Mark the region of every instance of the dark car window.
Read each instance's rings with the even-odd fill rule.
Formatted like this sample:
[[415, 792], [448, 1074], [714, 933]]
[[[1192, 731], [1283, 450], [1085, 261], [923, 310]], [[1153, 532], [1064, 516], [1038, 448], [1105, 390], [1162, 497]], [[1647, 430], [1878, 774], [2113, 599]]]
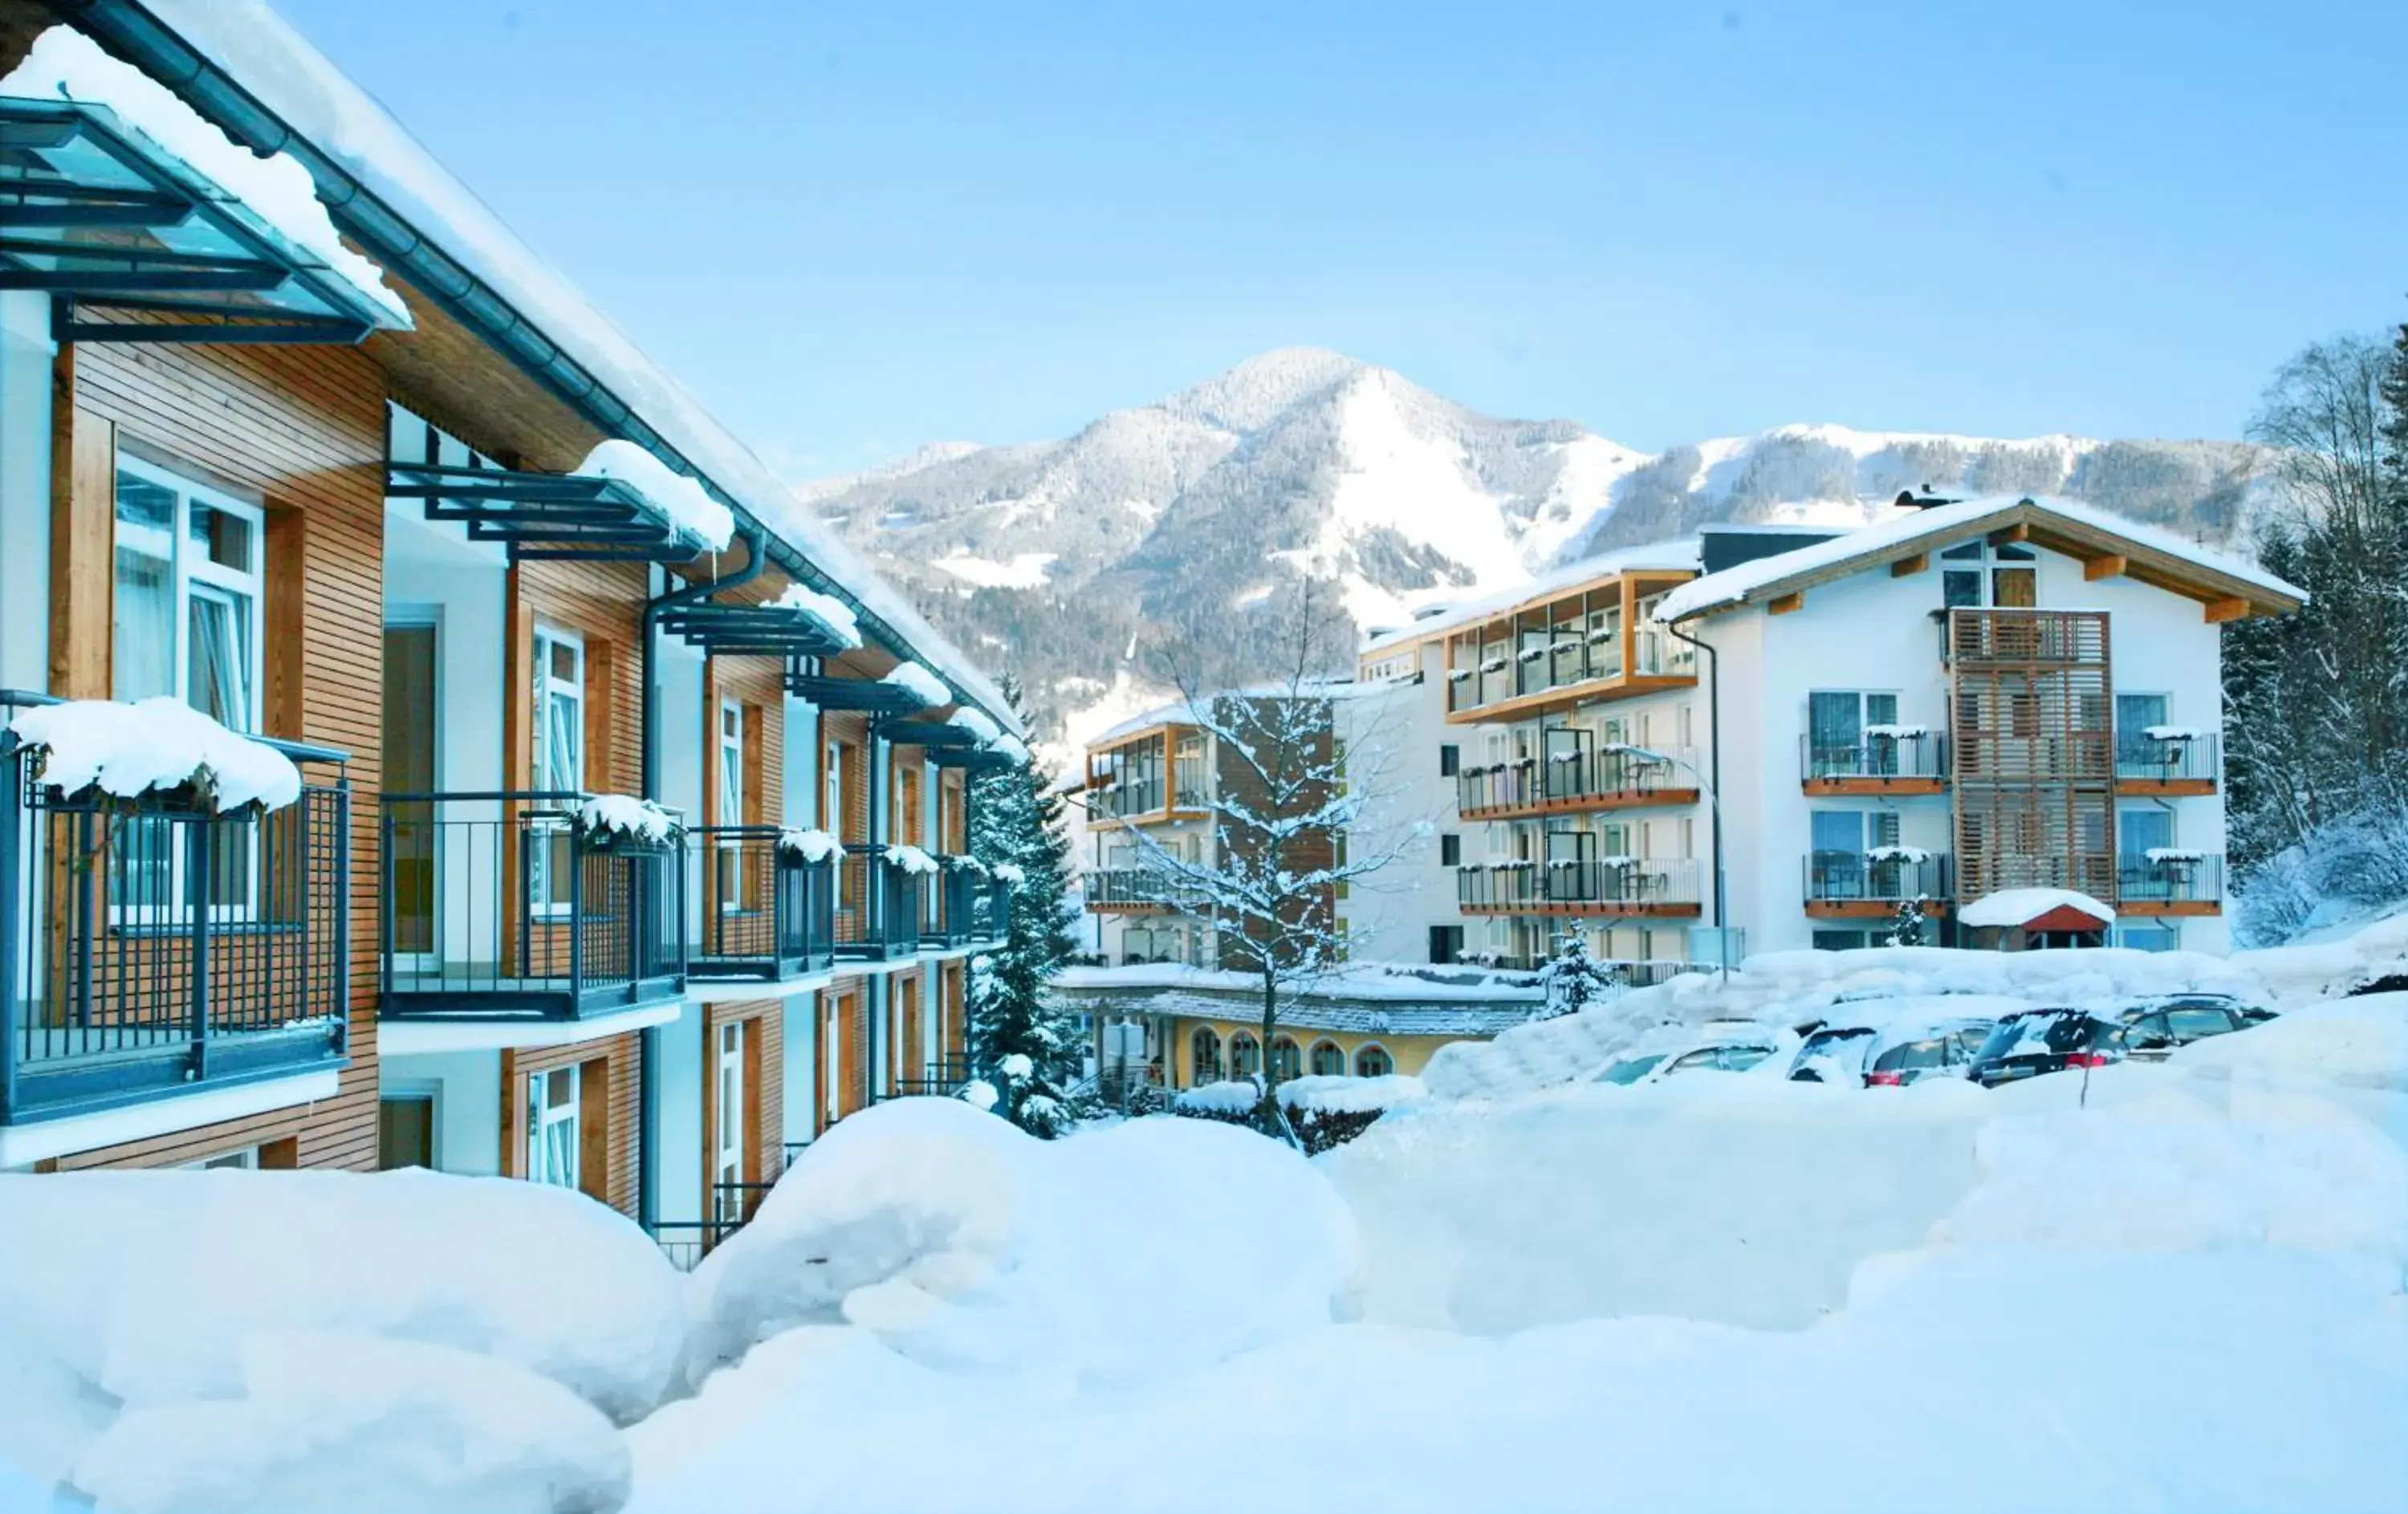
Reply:
[[1631, 1085], [1644, 1077], [1664, 1060], [1662, 1054], [1629, 1059], [1612, 1065], [1600, 1076], [1598, 1081], [1617, 1085]]
[[2127, 1038], [2136, 1043], [2156, 1039], [2164, 1039], [2170, 1036], [2167, 1015], [2161, 1012], [2143, 1014], [2128, 1021], [2126, 1031]]
[[1724, 1071], [1745, 1072], [1763, 1062], [1772, 1055], [1773, 1047], [1757, 1045], [1735, 1045], [1721, 1048], [1718, 1064]]
[[2229, 1032], [2237, 1028], [2234, 1015], [2224, 1007], [2174, 1008], [2157, 1018], [2175, 1040], [2185, 1042]]
[[2013, 1055], [2064, 1055], [2091, 1046], [2095, 1035], [2100, 1045], [2114, 1044], [2109, 1027], [2076, 1010], [2018, 1016], [2000, 1022], [1985, 1044], [1981, 1056], [1984, 1060]]
[[1961, 1028], [1952, 1034], [1962, 1055], [1969, 1058], [1978, 1056], [1994, 1030], [1991, 1025], [1974, 1025]]
[[1691, 1071], [1718, 1067], [1721, 1054], [1720, 1048], [1704, 1048], [1684, 1054], [1673, 1062], [1667, 1070], [1667, 1075]]
[[1936, 1069], [1945, 1066], [1947, 1058], [1947, 1042], [1935, 1038], [1899, 1045], [1883, 1052], [1873, 1064], [1876, 1071], [1900, 1071]]

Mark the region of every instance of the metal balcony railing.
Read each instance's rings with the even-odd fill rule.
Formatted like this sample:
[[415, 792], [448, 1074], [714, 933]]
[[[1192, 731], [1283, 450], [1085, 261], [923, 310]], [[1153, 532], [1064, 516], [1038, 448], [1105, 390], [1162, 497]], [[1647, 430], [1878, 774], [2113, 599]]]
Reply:
[[1598, 913], [1682, 911], [1698, 907], [1697, 868], [1686, 862], [1577, 860], [1467, 866], [1457, 868], [1459, 906], [1493, 912], [1552, 906], [1587, 907]]
[[2152, 737], [2144, 730], [2119, 729], [2115, 736], [2115, 771], [2117, 779], [2161, 783], [2215, 781], [2220, 777], [2220, 737], [2212, 731], [2176, 737]]
[[699, 829], [688, 833], [688, 844], [700, 862], [703, 910], [689, 973], [697, 979], [783, 979], [827, 968], [833, 958], [835, 940], [835, 867], [833, 859], [807, 860], [800, 853], [779, 844], [779, 827], [752, 826]]
[[687, 979], [686, 878], [681, 845], [587, 831], [575, 818], [585, 796], [571, 791], [387, 793], [380, 800], [380, 976], [384, 1016], [401, 1017], [574, 1019], [681, 997]]
[[911, 956], [920, 949], [922, 925], [926, 913], [925, 895], [934, 886], [934, 874], [908, 871], [893, 859], [885, 846], [867, 843], [848, 843], [837, 866], [834, 914], [835, 956], [839, 959], [878, 961]]
[[1464, 769], [1458, 775], [1458, 809], [1467, 815], [1593, 802], [1602, 805], [1641, 803], [1660, 795], [1670, 803], [1693, 800], [1698, 786], [1691, 752], [1685, 748], [1652, 751], [1646, 757], [1627, 750], [1601, 750], [1584, 745], [1554, 753], [1544, 759], [1526, 758], [1498, 765]]
[[[0, 732], [0, 1124], [37, 1120], [339, 1064], [347, 1052], [351, 791], [339, 770], [348, 754], [301, 743], [266, 742], [324, 781], [307, 782], [297, 801], [273, 812], [219, 815], [179, 791], [120, 800], [93, 791], [64, 795], [35, 778], [33, 755]], [[0, 692], [0, 706], [57, 703], [47, 697]]]
[[1800, 738], [1801, 776], [1807, 783], [1856, 779], [1944, 779], [1948, 774], [1947, 741], [1943, 735], [1926, 733], [1917, 735], [1878, 736], [1848, 741], [1821, 740], [1810, 734]]
[[1902, 903], [1911, 900], [1944, 901], [1951, 896], [1948, 858], [1940, 855], [1899, 856], [1841, 851], [1816, 851], [1803, 857], [1804, 898], [1809, 903]]
[[1200, 886], [1155, 868], [1135, 866], [1094, 869], [1082, 875], [1088, 906], [1154, 907], [1175, 910], [1198, 909], [1207, 902]]
[[2224, 858], [2219, 854], [2191, 854], [2167, 850], [2156, 857], [2125, 855], [2117, 859], [2117, 888], [2119, 901], [2128, 903], [2220, 903], [2224, 897]]
[[983, 865], [968, 857], [948, 855], [939, 858], [942, 869], [924, 899], [923, 938], [937, 945], [960, 945], [999, 941], [1007, 930], [1009, 891]]

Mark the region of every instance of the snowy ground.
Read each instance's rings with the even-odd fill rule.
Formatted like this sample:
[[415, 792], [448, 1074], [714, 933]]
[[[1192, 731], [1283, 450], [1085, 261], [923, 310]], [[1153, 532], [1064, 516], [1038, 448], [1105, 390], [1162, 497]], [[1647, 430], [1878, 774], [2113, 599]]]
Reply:
[[[2283, 1019], [2143, 1065], [1985, 1091], [1959, 1082], [1867, 1091], [1707, 1074], [1627, 1089], [1580, 1081], [1412, 1101], [1351, 1146], [1311, 1162], [1232, 1126], [1163, 1117], [1038, 1144], [960, 1102], [899, 1101], [852, 1119], [809, 1151], [744, 1233], [681, 1279], [624, 1224], [569, 1195], [465, 1179], [258, 1175], [0, 1179], [0, 1232], [67, 1239], [0, 1304], [0, 1447], [39, 1489], [62, 1480], [110, 1509], [744, 1510], [1710, 1509], [2408, 1509], [2408, 994], [2325, 1001], [2299, 984]], [[1611, 1035], [1595, 1024], [1510, 1060], [1548, 1071]], [[1917, 992], [1959, 965], [1929, 959], [1881, 968]], [[1777, 963], [1732, 993], [1780, 1016]]]

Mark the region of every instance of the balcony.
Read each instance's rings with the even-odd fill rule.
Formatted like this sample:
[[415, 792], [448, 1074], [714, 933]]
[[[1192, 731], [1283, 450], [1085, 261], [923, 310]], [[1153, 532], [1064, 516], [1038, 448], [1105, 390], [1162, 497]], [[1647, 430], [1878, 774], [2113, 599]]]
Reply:
[[1852, 742], [1827, 742], [1809, 735], [1800, 738], [1801, 786], [1810, 795], [1887, 795], [1939, 794], [1944, 790], [1949, 771], [1947, 738], [1913, 728], [1899, 728], [1895, 734], [1871, 734]]
[[1140, 867], [1106, 867], [1082, 873], [1086, 908], [1092, 913], [1165, 913], [1191, 911], [1204, 907], [1207, 901], [1199, 886], [1156, 868]]
[[1920, 901], [1928, 914], [1942, 914], [1951, 896], [1948, 858], [1910, 848], [1887, 848], [1870, 853], [1817, 850], [1803, 858], [1803, 897], [1807, 915], [1816, 917], [1888, 917], [1905, 901]]
[[[0, 1125], [16, 1126], [341, 1067], [347, 1049], [351, 791], [339, 771], [346, 753], [268, 741], [313, 776], [294, 803], [265, 814], [222, 815], [194, 806], [189, 794], [158, 791], [136, 800], [60, 792], [34, 781], [28, 754], [0, 733]], [[46, 698], [10, 695], [7, 704], [50, 703]]]
[[428, 1021], [576, 1021], [677, 1001], [687, 980], [686, 882], [680, 842], [645, 843], [609, 832], [590, 832], [577, 822], [580, 793], [513, 790], [478, 793], [394, 793], [381, 798], [380, 978], [384, 1018]]
[[848, 842], [836, 868], [834, 912], [834, 955], [838, 960], [884, 961], [913, 957], [921, 948], [921, 926], [927, 911], [926, 895], [935, 889], [937, 874], [905, 869], [882, 844]]
[[1498, 915], [1581, 915], [1640, 917], [1691, 917], [1699, 914], [1697, 871], [1693, 863], [1613, 858], [1538, 863], [1522, 861], [1458, 867], [1458, 906], [1466, 913]]
[[1458, 776], [1458, 808], [1466, 820], [1498, 819], [1599, 810], [1696, 803], [1700, 798], [1686, 748], [1641, 757], [1630, 752], [1584, 747], [1552, 754], [1544, 760], [1527, 759], [1489, 767], [1465, 769]]
[[950, 855], [939, 858], [940, 871], [923, 890], [921, 939], [937, 946], [980, 945], [1000, 942], [1008, 931], [1009, 889], [974, 858]]
[[2149, 854], [2118, 858], [2116, 907], [2121, 915], [2137, 917], [2203, 916], [2221, 914], [2224, 884], [2224, 857], [2215, 854], [2160, 849]]
[[811, 861], [779, 843], [779, 827], [752, 826], [699, 829], [688, 833], [688, 844], [701, 859], [703, 913], [688, 972], [695, 980], [752, 980], [780, 982], [829, 968], [834, 959], [836, 868], [832, 858]]
[[1612, 627], [1586, 629], [1573, 624], [1517, 631], [1519, 645], [1492, 640], [1473, 656], [1467, 642], [1447, 675], [1447, 713], [1450, 722], [1490, 719], [1585, 698], [1614, 698], [1695, 685], [1695, 650], [1649, 624], [1625, 639], [1618, 619]]
[[2216, 734], [2154, 726], [2142, 730], [2118, 730], [2115, 740], [2115, 787], [2120, 795], [2159, 797], [2206, 796], [2215, 792], [2220, 771], [2220, 739]]

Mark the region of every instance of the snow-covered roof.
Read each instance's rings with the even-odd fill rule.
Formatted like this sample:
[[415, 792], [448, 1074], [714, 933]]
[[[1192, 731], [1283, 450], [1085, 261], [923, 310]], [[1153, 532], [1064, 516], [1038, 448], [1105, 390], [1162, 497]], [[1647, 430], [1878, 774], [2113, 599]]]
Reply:
[[1697, 571], [1700, 565], [1699, 543], [1693, 538], [1634, 546], [1584, 559], [1479, 598], [1447, 605], [1440, 612], [1426, 605], [1409, 625], [1367, 638], [1360, 649], [1368, 656], [1401, 645], [1412, 643], [1442, 632], [1483, 622], [1521, 607], [1541, 604], [1584, 584], [1636, 571]]
[[2285, 612], [2304, 603], [2307, 593], [2255, 565], [2100, 507], [2067, 498], [1994, 496], [1930, 507], [1779, 554], [1748, 561], [1684, 584], [1669, 595], [1656, 612], [1658, 621], [1678, 621], [1730, 606], [1767, 599], [1870, 566], [1875, 559], [1893, 559], [1959, 542], [1984, 531], [2019, 524], [2067, 535], [2087, 544], [2131, 548], [2159, 560], [2160, 570], [2248, 598], [2254, 607]]
[[[1526, 974], [1498, 975], [1469, 968], [1408, 970], [1357, 963], [1290, 990], [1295, 1001], [1340, 999], [1390, 1003], [1500, 1003], [1526, 1009], [1543, 1001], [1543, 990]], [[1181, 989], [1260, 994], [1262, 979], [1254, 973], [1171, 962], [1110, 967], [1066, 967], [1053, 981], [1056, 988], [1092, 992], [1124, 989]]]
[[652, 511], [713, 551], [724, 550], [735, 532], [732, 513], [692, 478], [675, 472], [652, 453], [631, 441], [610, 438], [595, 446], [575, 470], [579, 475], [612, 479], [637, 493]]
[[2106, 924], [2114, 922], [2117, 914], [2112, 907], [2087, 894], [2072, 889], [2046, 887], [2026, 887], [1997, 890], [1963, 906], [1958, 916], [1961, 925], [1976, 928], [2016, 928], [2058, 909], [2070, 909]]
[[943, 682], [920, 664], [907, 659], [900, 662], [882, 678], [882, 682], [906, 690], [928, 708], [941, 706], [953, 702], [953, 696]]
[[991, 680], [927, 623], [902, 595], [803, 505], [764, 463], [450, 172], [389, 113], [261, 0], [147, 0], [147, 8], [289, 127], [408, 222], [409, 229], [485, 286], [584, 370], [726, 497], [783, 541], [902, 641], [957, 689], [1016, 730], [1025, 730]]

